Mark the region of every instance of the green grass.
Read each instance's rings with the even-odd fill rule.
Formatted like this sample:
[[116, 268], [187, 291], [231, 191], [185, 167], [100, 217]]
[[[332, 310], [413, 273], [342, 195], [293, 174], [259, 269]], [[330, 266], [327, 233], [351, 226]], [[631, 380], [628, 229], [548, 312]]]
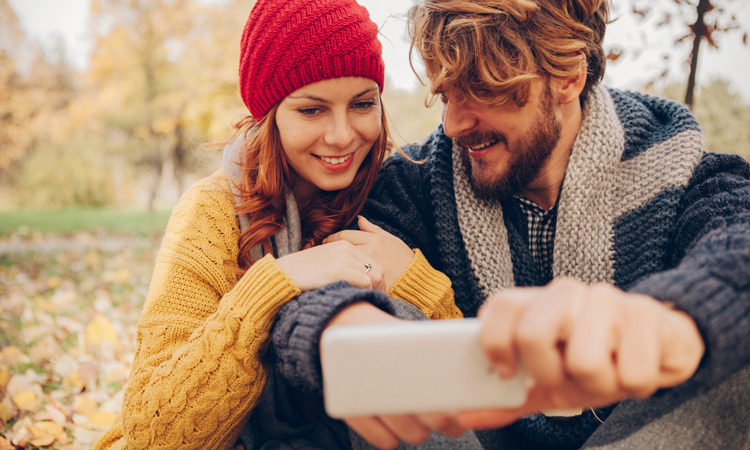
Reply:
[[120, 211], [109, 209], [70, 209], [46, 211], [42, 210], [0, 210], [0, 236], [24, 230], [30, 233], [37, 232], [46, 233], [67, 233], [79, 231], [90, 231], [102, 229], [140, 235], [147, 235], [163, 231], [169, 218], [170, 210], [161, 210], [150, 213], [143, 211]]

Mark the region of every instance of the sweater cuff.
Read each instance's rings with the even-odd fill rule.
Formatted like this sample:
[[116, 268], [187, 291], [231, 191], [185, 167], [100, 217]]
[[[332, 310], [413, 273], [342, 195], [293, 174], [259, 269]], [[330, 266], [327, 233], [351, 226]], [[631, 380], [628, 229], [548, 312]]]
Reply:
[[697, 371], [685, 384], [694, 387], [708, 387], [717, 383], [730, 374], [746, 365], [748, 361], [747, 328], [748, 314], [747, 306], [737, 298], [737, 293], [726, 280], [718, 279], [717, 274], [705, 269], [690, 271], [674, 269], [650, 277], [640, 282], [629, 291], [648, 295], [659, 300], [673, 302], [676, 308], [686, 312], [694, 321], [704, 341], [705, 353]]
[[432, 267], [419, 249], [413, 249], [414, 257], [407, 268], [390, 288], [388, 294], [390, 296], [408, 302], [419, 308], [429, 319], [444, 318], [442, 312], [449, 308], [439, 302], [444, 299], [453, 299], [451, 281], [446, 275]]
[[244, 319], [259, 329], [266, 331], [271, 329], [275, 315], [282, 306], [301, 292], [297, 286], [277, 264], [273, 256], [269, 254], [254, 263], [250, 268], [240, 279], [232, 290], [232, 301], [223, 306], [234, 310], [233, 316]]
[[344, 308], [358, 302], [365, 301], [390, 314], [394, 313], [393, 307], [389, 298], [381, 292], [356, 288], [343, 281], [339, 281], [312, 291], [305, 292], [294, 301], [288, 303], [279, 312], [273, 330], [273, 345], [277, 360], [277, 368], [283, 377], [294, 387], [304, 392], [322, 395], [322, 378], [319, 351], [319, 343], [320, 337], [330, 320]]

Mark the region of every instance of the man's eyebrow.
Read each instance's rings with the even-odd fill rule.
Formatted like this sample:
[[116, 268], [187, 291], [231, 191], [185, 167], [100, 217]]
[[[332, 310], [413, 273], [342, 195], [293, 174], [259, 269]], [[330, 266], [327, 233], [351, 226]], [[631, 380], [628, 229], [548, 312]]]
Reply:
[[[327, 104], [331, 103], [330, 101], [320, 97], [304, 94], [299, 95], [289, 95], [289, 98], [296, 99], [307, 99]], [[353, 96], [352, 99], [356, 99], [378, 89], [377, 87], [372, 87], [374, 88], [369, 88]]]

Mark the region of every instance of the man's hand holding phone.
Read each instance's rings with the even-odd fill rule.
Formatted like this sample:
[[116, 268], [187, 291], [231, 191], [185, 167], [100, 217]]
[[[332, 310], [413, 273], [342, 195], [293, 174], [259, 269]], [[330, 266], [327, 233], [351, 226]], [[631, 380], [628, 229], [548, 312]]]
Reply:
[[[551, 410], [576, 409], [608, 405], [624, 399], [648, 397], [658, 389], [671, 387], [686, 381], [696, 371], [704, 352], [704, 343], [693, 320], [686, 314], [648, 296], [628, 293], [606, 284], [589, 285], [573, 279], [559, 279], [544, 287], [510, 289], [492, 295], [479, 311], [479, 321], [466, 319], [435, 333], [444, 321], [419, 324], [434, 329], [426, 333], [409, 331], [394, 339], [394, 329], [367, 337], [372, 348], [386, 351], [373, 357], [372, 361], [386, 361], [389, 354], [406, 355], [394, 368], [384, 370], [376, 364], [353, 380], [361, 383], [353, 392], [364, 392], [390, 406], [403, 407], [396, 413], [380, 404], [368, 413], [344, 420], [364, 438], [380, 448], [394, 448], [401, 440], [414, 444], [422, 443], [432, 429], [454, 437], [462, 434], [464, 430], [505, 426], [527, 415]], [[342, 311], [330, 324], [336, 325], [397, 322], [407, 326], [418, 325], [397, 319], [368, 304], [356, 304]], [[418, 380], [422, 386], [436, 386], [433, 397], [421, 404], [410, 404], [410, 395], [393, 396], [386, 384], [374, 382], [385, 377], [396, 383]], [[366, 353], [342, 353], [337, 363], [326, 362], [326, 330], [321, 345], [325, 383], [326, 367], [337, 370], [357, 366], [352, 356], [363, 357]], [[490, 389], [478, 398], [490, 398], [499, 402], [493, 406], [480, 405], [472, 395], [483, 389]], [[472, 345], [481, 357], [477, 359], [465, 359]], [[351, 407], [363, 406], [358, 399], [348, 394]], [[337, 389], [329, 384], [325, 387], [327, 400]], [[498, 386], [507, 387], [505, 391], [491, 391]], [[428, 366], [432, 363], [442, 364], [441, 368]], [[451, 398], [447, 404], [435, 401]], [[423, 368], [429, 373], [418, 375]]]
[[496, 293], [485, 302], [478, 315], [482, 325], [480, 336], [481, 345], [495, 371], [505, 377], [514, 375], [521, 361], [531, 384], [526, 403], [517, 409], [501, 409], [461, 412], [458, 421], [467, 428], [490, 428], [504, 426], [528, 414], [555, 409], [599, 407], [615, 403], [626, 398], [646, 398], [658, 389], [672, 387], [685, 381], [696, 372], [704, 352], [704, 343], [693, 320], [686, 314], [648, 296], [626, 292], [606, 284], [589, 285], [573, 279], [557, 279], [545, 287], [519, 288]]

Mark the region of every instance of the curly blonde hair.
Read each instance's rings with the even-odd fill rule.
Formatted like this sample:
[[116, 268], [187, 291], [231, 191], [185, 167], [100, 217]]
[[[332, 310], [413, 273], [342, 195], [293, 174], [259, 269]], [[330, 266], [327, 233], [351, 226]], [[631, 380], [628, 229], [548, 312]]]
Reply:
[[497, 107], [511, 100], [518, 106], [523, 106], [528, 100], [531, 82], [540, 77], [572, 78], [580, 73], [581, 65], [586, 65], [587, 78], [580, 98], [584, 100], [590, 89], [602, 79], [605, 66], [605, 57], [602, 45], [605, 29], [609, 19], [609, 6], [607, 0], [426, 0], [409, 10], [409, 31], [411, 39], [410, 60], [416, 48], [423, 60], [433, 93], [441, 93], [449, 89], [455, 89], [469, 99]]

